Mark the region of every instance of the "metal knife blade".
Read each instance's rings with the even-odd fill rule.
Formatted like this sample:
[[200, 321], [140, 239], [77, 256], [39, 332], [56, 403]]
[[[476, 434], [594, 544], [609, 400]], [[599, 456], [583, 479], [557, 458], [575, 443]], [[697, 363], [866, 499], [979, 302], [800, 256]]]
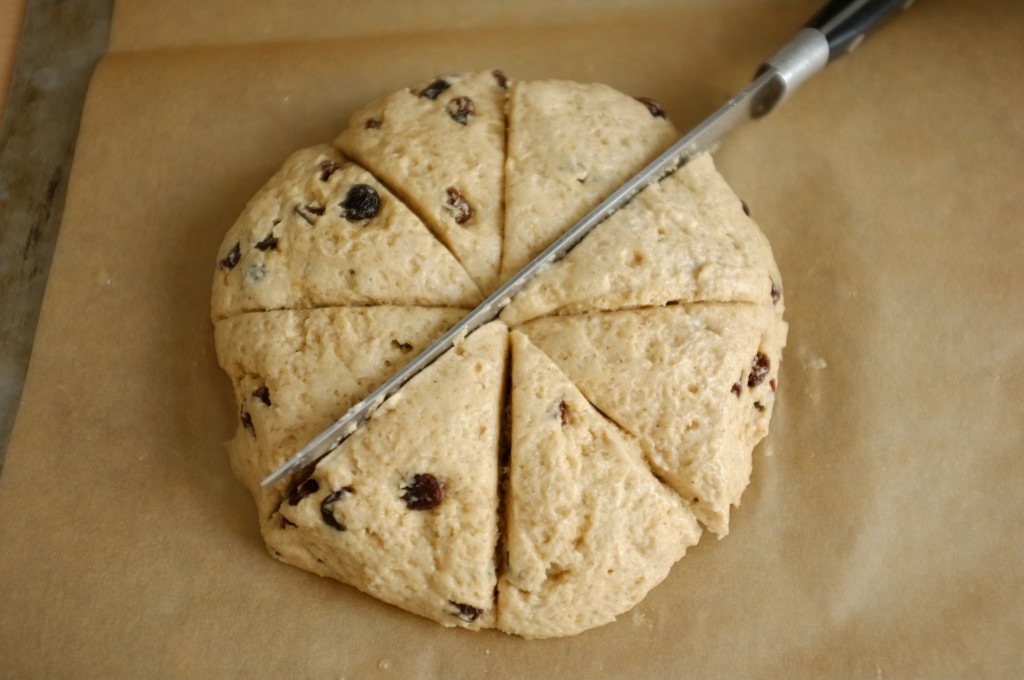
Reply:
[[[621, 208], [642, 189], [672, 173], [697, 153], [711, 150], [739, 123], [765, 115], [791, 94], [794, 89], [836, 57], [851, 49], [850, 24], [855, 23], [860, 38], [865, 31], [901, 5], [908, 6], [907, 0], [858, 0], [839, 2], [832, 0], [814, 20], [761, 67], [753, 82], [615, 191], [516, 274], [510, 278], [447, 332], [315, 438], [283, 465], [262, 480], [261, 485], [268, 486], [288, 477], [328, 454], [369, 418], [378, 407], [412, 378], [473, 331], [495, 318], [504, 306], [541, 271], [563, 257], [595, 227]], [[843, 22], [836, 22], [836, 13], [843, 14]], [[818, 25], [819, 18], [830, 21], [827, 25]], [[841, 43], [833, 39], [843, 31]]]

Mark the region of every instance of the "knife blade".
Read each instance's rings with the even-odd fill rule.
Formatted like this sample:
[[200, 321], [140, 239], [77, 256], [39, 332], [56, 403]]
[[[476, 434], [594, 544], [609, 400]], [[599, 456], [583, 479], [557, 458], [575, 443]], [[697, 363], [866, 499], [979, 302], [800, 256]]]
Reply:
[[814, 18], [771, 58], [762, 65], [751, 83], [616, 190], [486, 298], [481, 304], [309, 443], [285, 463], [261, 481], [261, 486], [271, 485], [294, 474], [328, 454], [369, 418], [378, 407], [417, 374], [475, 330], [493, 319], [537, 274], [563, 257], [599, 224], [621, 208], [646, 186], [657, 182], [681, 167], [696, 154], [711, 150], [739, 123], [766, 115], [792, 94], [795, 89], [830, 62], [858, 46], [867, 32], [898, 9], [909, 7], [914, 0], [834, 0], [825, 5]]

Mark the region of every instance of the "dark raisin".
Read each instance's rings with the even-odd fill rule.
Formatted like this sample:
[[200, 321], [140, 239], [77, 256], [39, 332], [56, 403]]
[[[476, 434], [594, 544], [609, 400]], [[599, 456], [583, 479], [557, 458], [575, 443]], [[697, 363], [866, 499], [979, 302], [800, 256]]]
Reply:
[[379, 195], [372, 186], [364, 184], [355, 184], [349, 188], [345, 198], [340, 205], [343, 210], [343, 215], [348, 221], [353, 222], [370, 219], [377, 215], [381, 206], [381, 200]]
[[317, 492], [320, 488], [317, 480], [311, 477], [306, 479], [296, 486], [291, 492], [288, 497], [288, 501], [291, 506], [296, 506], [305, 498]]
[[752, 388], [761, 384], [767, 376], [770, 370], [770, 358], [762, 352], [758, 352], [752, 362], [751, 367], [751, 371], [748, 377], [747, 383], [748, 387]]
[[449, 601], [456, 609], [455, 615], [464, 621], [469, 622], [473, 622], [483, 613], [482, 609], [466, 604], [456, 602], [449, 600]]
[[759, 401], [755, 401], [753, 404], [754, 408], [759, 411], [763, 411], [766, 407]]
[[465, 96], [461, 96], [451, 100], [447, 106], [447, 110], [452, 119], [462, 125], [466, 125], [471, 118], [476, 115], [475, 106], [470, 98]]
[[439, 78], [420, 91], [419, 96], [431, 100], [435, 100], [439, 95], [450, 87], [450, 83], [442, 78]]
[[492, 74], [496, 80], [499, 87], [503, 89], [508, 89], [509, 80], [505, 73], [498, 69], [492, 70]]
[[324, 522], [329, 526], [339, 531], [346, 531], [347, 527], [344, 524], [337, 520], [333, 513], [333, 504], [348, 494], [353, 492], [352, 487], [344, 487], [326, 496], [321, 503], [321, 515]]
[[749, 206], [745, 201], [741, 199], [741, 206], [744, 213], [748, 216], [750, 216], [751, 212]]
[[382, 123], [382, 120], [377, 118], [370, 118], [366, 120], [364, 125], [366, 129], [379, 129]]
[[567, 424], [569, 419], [569, 409], [565, 401], [560, 401], [559, 406], [560, 421], [563, 426]]
[[323, 161], [319, 165], [320, 173], [319, 177], [321, 181], [328, 181], [332, 174], [338, 170], [339, 168], [338, 164], [332, 160], [328, 159]]
[[446, 189], [447, 197], [447, 205], [451, 207], [455, 210], [456, 214], [455, 220], [457, 224], [463, 225], [470, 220], [474, 213], [473, 209], [462, 194], [454, 187], [450, 187]]
[[657, 101], [651, 98], [645, 97], [637, 97], [636, 99], [647, 107], [652, 116], [657, 117], [666, 118], [665, 112]]
[[233, 269], [238, 263], [240, 259], [240, 243], [236, 243], [223, 259], [219, 263], [220, 268], [228, 270]]
[[264, 252], [277, 249], [278, 239], [271, 234], [264, 239], [254, 244], [254, 247], [259, 250]]
[[430, 510], [439, 506], [444, 501], [445, 489], [444, 484], [434, 475], [427, 473], [420, 473], [414, 475], [410, 483], [402, 488], [405, 493], [401, 496], [410, 510]]
[[405, 353], [412, 351], [413, 345], [409, 343], [404, 342], [400, 343], [396, 340], [391, 340], [391, 346]]
[[336, 519], [330, 506], [322, 506], [321, 513], [323, 521], [329, 526], [339, 531], [346, 531], [347, 527], [341, 522]]
[[283, 529], [290, 527], [294, 527], [298, 525], [288, 519], [282, 515], [280, 518], [280, 527]]
[[771, 280], [771, 297], [773, 304], [777, 304], [780, 300], [782, 296], [782, 291], [779, 285], [773, 280]]
[[742, 390], [742, 386], [740, 382], [738, 382], [733, 384], [731, 388], [731, 392], [738, 397], [741, 396]]
[[316, 217], [324, 214], [325, 208], [319, 204], [313, 203], [315, 204], [303, 205], [298, 205], [294, 207], [294, 212], [304, 219], [308, 224], [313, 225]]
[[270, 406], [271, 404], [270, 396], [269, 392], [269, 388], [265, 386], [262, 386], [253, 391], [252, 396], [257, 398], [261, 400], [266, 406]]
[[243, 426], [251, 435], [255, 437], [256, 435], [252, 419], [251, 414], [247, 411], [243, 407], [240, 412], [240, 419]]

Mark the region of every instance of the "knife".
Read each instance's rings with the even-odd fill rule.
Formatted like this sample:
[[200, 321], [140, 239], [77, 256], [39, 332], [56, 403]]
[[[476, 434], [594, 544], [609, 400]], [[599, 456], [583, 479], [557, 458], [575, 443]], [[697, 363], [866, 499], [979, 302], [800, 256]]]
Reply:
[[484, 301], [421, 353], [315, 438], [287, 462], [262, 480], [261, 485], [267, 486], [289, 477], [328, 454], [369, 418], [378, 407], [413, 377], [472, 332], [494, 318], [538, 273], [563, 257], [595, 227], [623, 206], [646, 186], [657, 182], [681, 167], [695, 154], [713, 149], [738, 123], [764, 116], [786, 99], [804, 82], [832, 61], [856, 48], [868, 32], [899, 10], [908, 8], [915, 0], [831, 0], [789, 42], [759, 68], [753, 82], [615, 191], [491, 294]]

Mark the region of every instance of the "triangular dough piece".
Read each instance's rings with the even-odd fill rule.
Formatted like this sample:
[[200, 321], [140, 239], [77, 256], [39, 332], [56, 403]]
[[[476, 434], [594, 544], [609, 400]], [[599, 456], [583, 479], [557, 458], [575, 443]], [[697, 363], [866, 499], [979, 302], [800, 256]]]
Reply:
[[354, 113], [348, 128], [335, 140], [336, 145], [402, 195], [448, 247], [486, 295], [497, 285], [502, 243], [502, 192], [505, 152], [505, 106], [507, 79], [499, 71], [447, 76], [385, 97]]
[[648, 164], [676, 140], [679, 134], [654, 101], [636, 99], [602, 84], [583, 84], [565, 81], [518, 82], [511, 87], [509, 98], [508, 157], [506, 161], [505, 189], [506, 213], [501, 279], [505, 280], [515, 273], [625, 181]]
[[753, 446], [765, 436], [774, 401], [774, 389], [787, 327], [772, 307], [743, 304], [696, 304], [538, 319], [520, 327], [532, 342], [548, 354], [596, 407], [638, 439], [654, 470], [692, 505], [696, 517], [719, 536], [727, 535], [730, 505], [737, 505], [750, 477]]
[[562, 260], [533, 280], [511, 303], [500, 318], [511, 326], [550, 313], [568, 314], [594, 310], [610, 310], [695, 301], [769, 303], [779, 296], [780, 278], [767, 239], [742, 209], [742, 203], [715, 169], [710, 155], [696, 157], [674, 174], [646, 188], [628, 204], [595, 229]]
[[455, 259], [407, 207], [364, 170], [346, 162], [334, 148], [324, 145], [296, 152], [250, 201], [221, 244], [211, 300], [214, 321], [245, 312], [292, 308], [381, 304], [473, 308], [481, 299], [480, 291]]
[[498, 321], [482, 327], [411, 380], [362, 427], [320, 463], [281, 506], [278, 527], [267, 532], [267, 542], [282, 560], [321, 575], [335, 577], [387, 602], [447, 625], [477, 628], [493, 626], [498, 528], [498, 494], [499, 434], [507, 359], [507, 328]]
[[465, 314], [461, 309], [380, 307], [362, 308], [327, 308], [312, 310], [290, 310], [245, 314], [218, 322], [215, 326], [215, 347], [222, 366], [231, 379], [239, 409], [239, 428], [229, 447], [231, 464], [236, 474], [256, 498], [261, 523], [267, 520], [279, 504], [287, 486], [284, 482], [269, 488], [260, 488], [260, 480], [298, 452], [308, 442], [455, 324]]
[[700, 537], [701, 530], [689, 508], [652, 474], [637, 443], [594, 409], [551, 360], [519, 333], [512, 331], [511, 466], [505, 503], [507, 567], [499, 582], [497, 627], [524, 637], [568, 636], [611, 621], [640, 601]]

